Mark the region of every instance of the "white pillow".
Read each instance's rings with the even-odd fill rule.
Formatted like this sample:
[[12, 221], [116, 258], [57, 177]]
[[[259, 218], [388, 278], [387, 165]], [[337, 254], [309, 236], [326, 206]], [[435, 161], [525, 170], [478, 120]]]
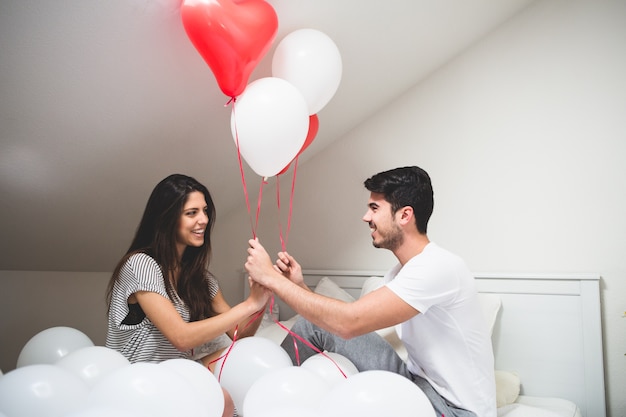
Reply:
[[498, 408], [514, 403], [518, 398], [520, 391], [520, 378], [516, 373], [498, 370], [495, 370], [496, 388], [496, 399]]
[[373, 291], [383, 286], [384, 282], [384, 281], [383, 277], [373, 276], [369, 278], [363, 283], [363, 285], [361, 290], [360, 297], [361, 297], [368, 293]]
[[322, 277], [318, 283], [314, 290], [315, 293], [347, 302], [351, 302], [355, 301], [354, 297], [353, 297], [328, 277]]

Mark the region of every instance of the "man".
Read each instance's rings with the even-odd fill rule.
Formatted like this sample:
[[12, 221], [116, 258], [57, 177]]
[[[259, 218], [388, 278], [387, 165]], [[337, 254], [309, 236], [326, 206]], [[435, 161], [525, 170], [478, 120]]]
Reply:
[[[318, 295], [308, 289], [304, 283], [300, 266], [291, 255], [281, 252], [275, 266], [258, 240], [250, 240], [246, 268], [252, 279], [270, 289], [304, 318], [296, 322], [291, 330], [307, 339], [318, 349], [336, 352], [350, 359], [360, 371], [379, 369], [398, 373], [410, 379], [422, 389], [431, 402], [438, 416], [453, 417], [496, 417], [494, 362], [489, 332], [478, 301], [473, 276], [460, 258], [431, 242], [427, 235], [427, 225], [433, 210], [433, 191], [429, 175], [421, 168], [413, 166], [394, 169], [377, 174], [366, 180], [364, 185], [370, 192], [368, 207], [363, 219], [370, 226], [373, 245], [393, 252], [399, 263], [386, 274], [384, 286], [350, 303]], [[406, 364], [385, 341], [372, 331], [397, 324], [398, 333], [408, 353]], [[305, 346], [298, 351], [301, 361], [318, 352]], [[294, 359], [294, 347], [287, 341], [282, 344]]]

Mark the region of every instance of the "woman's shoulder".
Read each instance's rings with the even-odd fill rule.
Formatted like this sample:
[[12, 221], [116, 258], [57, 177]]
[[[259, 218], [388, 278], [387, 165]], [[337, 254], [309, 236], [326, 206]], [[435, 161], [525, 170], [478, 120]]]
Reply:
[[211, 297], [215, 297], [215, 296], [219, 290], [219, 283], [217, 279], [213, 274], [208, 271], [205, 274], [205, 281], [206, 281], [211, 293]]
[[144, 252], [137, 252], [130, 255], [122, 267], [122, 270], [141, 271], [149, 270], [152, 271], [160, 271], [160, 267], [157, 261], [153, 257], [148, 254]]
[[144, 252], [136, 252], [128, 256], [126, 263], [135, 264], [149, 263], [150, 264], [158, 264], [154, 258], [150, 255]]

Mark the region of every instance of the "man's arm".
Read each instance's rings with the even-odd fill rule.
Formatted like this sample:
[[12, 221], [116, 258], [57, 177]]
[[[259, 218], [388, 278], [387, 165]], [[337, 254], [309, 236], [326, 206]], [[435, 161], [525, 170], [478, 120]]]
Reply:
[[273, 266], [268, 254], [258, 240], [250, 240], [249, 256], [245, 265], [247, 272], [253, 280], [268, 288], [276, 294], [295, 311], [309, 321], [343, 338], [348, 339], [379, 329], [391, 326], [405, 321], [419, 313], [418, 311], [406, 303], [385, 286], [368, 294], [352, 303], [348, 303], [314, 293], [305, 289], [286, 278]]

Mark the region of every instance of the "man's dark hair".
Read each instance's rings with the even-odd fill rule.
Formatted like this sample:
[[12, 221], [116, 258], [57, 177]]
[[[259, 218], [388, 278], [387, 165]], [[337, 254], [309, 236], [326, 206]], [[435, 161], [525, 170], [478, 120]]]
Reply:
[[403, 207], [410, 206], [413, 210], [417, 228], [420, 233], [426, 234], [428, 222], [433, 211], [434, 202], [432, 185], [428, 173], [422, 169], [416, 166], [410, 166], [397, 168], [379, 173], [369, 178], [364, 182], [364, 186], [371, 192], [383, 194], [386, 201], [391, 204], [392, 213], [396, 212]]

